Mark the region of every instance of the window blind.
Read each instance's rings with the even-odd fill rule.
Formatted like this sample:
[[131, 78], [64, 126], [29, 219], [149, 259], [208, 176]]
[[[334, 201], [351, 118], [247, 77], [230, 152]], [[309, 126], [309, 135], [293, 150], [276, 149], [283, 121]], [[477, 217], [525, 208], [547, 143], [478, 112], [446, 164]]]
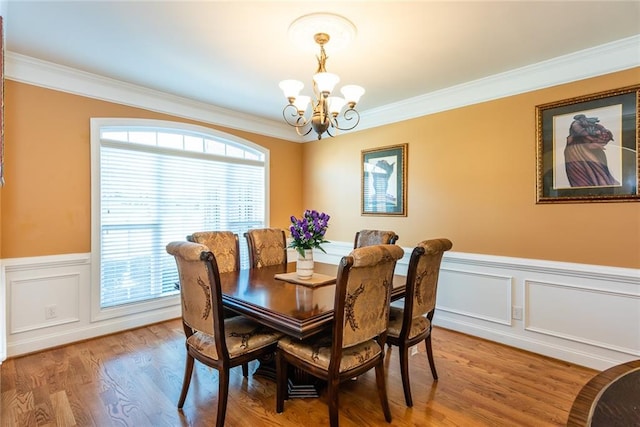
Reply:
[[[176, 240], [185, 240], [187, 235], [196, 231], [225, 230], [236, 232], [241, 239], [246, 229], [265, 226], [265, 170], [263, 156], [250, 150], [244, 150], [236, 144], [227, 144], [189, 135], [180, 135], [173, 143], [166, 132], [111, 132], [102, 133], [100, 152], [100, 307], [105, 308], [178, 294], [178, 276], [174, 259], [165, 252], [166, 243]], [[246, 246], [241, 244], [241, 263], [247, 264]]]

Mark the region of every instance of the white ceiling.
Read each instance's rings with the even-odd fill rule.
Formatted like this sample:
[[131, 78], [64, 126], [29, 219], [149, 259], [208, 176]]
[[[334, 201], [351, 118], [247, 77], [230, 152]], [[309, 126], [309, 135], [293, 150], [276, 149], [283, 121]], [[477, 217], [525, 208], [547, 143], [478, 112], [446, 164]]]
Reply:
[[328, 57], [327, 70], [339, 74], [342, 84], [355, 83], [367, 89], [359, 105], [361, 111], [376, 109], [408, 99], [640, 34], [640, 1], [634, 1], [382, 1], [198, 1], [43, 1], [9, 0], [5, 8], [6, 51], [18, 54], [263, 118], [282, 122], [282, 109], [286, 101], [277, 85], [281, 79], [292, 78], [304, 81], [307, 94], [317, 65], [315, 54], [299, 50], [287, 37], [287, 28], [297, 17], [314, 12], [327, 12], [342, 15], [355, 24], [357, 32], [354, 42], [342, 51], [332, 53], [330, 42], [326, 47]]

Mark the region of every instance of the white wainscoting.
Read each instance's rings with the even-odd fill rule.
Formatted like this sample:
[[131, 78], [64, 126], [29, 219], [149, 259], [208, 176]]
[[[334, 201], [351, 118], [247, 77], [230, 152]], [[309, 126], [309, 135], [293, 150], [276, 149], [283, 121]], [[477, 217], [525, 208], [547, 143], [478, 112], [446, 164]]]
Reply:
[[[451, 252], [446, 253], [441, 268], [435, 325], [600, 370], [640, 357], [640, 270]], [[10, 357], [178, 317], [181, 313], [178, 305], [91, 322], [90, 254], [70, 254], [66, 255], [2, 260], [1, 288], [7, 286], [0, 298], [6, 297], [6, 324], [0, 333], [6, 333], [6, 344], [0, 342], [0, 348]], [[316, 250], [313, 257], [318, 261], [336, 263], [353, 248], [351, 242], [335, 242], [324, 246], [327, 253]], [[405, 274], [412, 248], [405, 248], [405, 255], [397, 264], [396, 273]], [[289, 260], [296, 260], [295, 251], [289, 251]], [[55, 305], [55, 317], [51, 318], [49, 309]]]
[[[463, 253], [450, 251], [445, 254], [441, 267], [434, 325], [438, 326], [595, 369], [602, 370], [640, 357], [640, 270]], [[314, 250], [314, 258], [320, 261], [336, 262], [351, 250], [353, 244], [336, 243], [326, 246], [327, 254]], [[395, 268], [398, 273], [405, 274], [412, 249], [404, 247], [405, 255]]]
[[2, 286], [7, 286], [1, 297], [6, 297], [6, 327], [2, 329], [6, 334], [6, 352], [9, 357], [25, 354], [69, 343], [179, 317], [180, 313], [179, 302], [173, 306], [155, 310], [149, 310], [98, 321], [91, 321], [91, 276], [90, 253], [11, 259], [2, 260]]

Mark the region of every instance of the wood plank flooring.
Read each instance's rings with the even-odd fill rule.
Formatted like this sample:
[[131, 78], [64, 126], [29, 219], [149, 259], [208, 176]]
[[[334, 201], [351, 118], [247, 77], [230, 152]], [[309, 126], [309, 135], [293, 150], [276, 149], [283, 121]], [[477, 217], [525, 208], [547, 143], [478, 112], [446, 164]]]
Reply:
[[[8, 360], [1, 365], [1, 426], [95, 426], [99, 427], [120, 426], [215, 426], [215, 415], [218, 373], [197, 363], [183, 412], [178, 411], [176, 407], [182, 381], [185, 353], [183, 331], [179, 320], [170, 321]], [[419, 345], [419, 353], [410, 359], [414, 408], [405, 407], [401, 383], [397, 347], [387, 352], [387, 386], [394, 426], [561, 426], [566, 424], [573, 400], [580, 390], [597, 372], [593, 370], [533, 354], [440, 328], [433, 330], [433, 348], [439, 380], [434, 382], [429, 371], [424, 344]], [[275, 383], [262, 377], [243, 378], [240, 367], [232, 369], [226, 426], [306, 426], [328, 426], [328, 411], [324, 393], [320, 398], [287, 400], [283, 414], [275, 414]], [[375, 375], [373, 371], [345, 384], [340, 394], [340, 422], [343, 427], [390, 425], [385, 422], [375, 387]], [[256, 362], [251, 362], [250, 373], [257, 367]]]

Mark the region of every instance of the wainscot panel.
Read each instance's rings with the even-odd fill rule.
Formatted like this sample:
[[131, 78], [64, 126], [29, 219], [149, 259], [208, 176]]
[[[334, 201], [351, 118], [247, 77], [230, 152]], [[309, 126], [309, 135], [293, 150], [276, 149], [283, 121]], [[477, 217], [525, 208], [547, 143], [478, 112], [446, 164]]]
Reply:
[[624, 291], [616, 288], [611, 282], [603, 281], [586, 285], [583, 278], [578, 285], [566, 283], [565, 284], [536, 281], [525, 281], [525, 295], [527, 303], [526, 330], [544, 334], [633, 355], [640, 355], [640, 296], [632, 290]]
[[[46, 276], [21, 279], [11, 278], [8, 282], [11, 307], [22, 307], [18, 310], [12, 310], [9, 325], [9, 334], [13, 335], [37, 329], [74, 322], [80, 321], [80, 309], [79, 305], [80, 295], [80, 282], [81, 274], [72, 273], [70, 274], [51, 274]], [[10, 275], [17, 276], [20, 274]]]
[[1, 287], [6, 288], [1, 297], [7, 300], [7, 313], [6, 320], [10, 323], [1, 329], [6, 335], [6, 356], [17, 356], [65, 344], [180, 317], [180, 304], [156, 310], [140, 311], [102, 321], [91, 321], [91, 273], [90, 254], [66, 254], [51, 256], [9, 259], [2, 260], [2, 280]]
[[[512, 286], [513, 277], [504, 276], [447, 268], [443, 266], [440, 271], [439, 282], [443, 286], [438, 288], [437, 309], [442, 312], [447, 312], [505, 325], [511, 326]], [[443, 290], [444, 284], [446, 282], [446, 290]]]

